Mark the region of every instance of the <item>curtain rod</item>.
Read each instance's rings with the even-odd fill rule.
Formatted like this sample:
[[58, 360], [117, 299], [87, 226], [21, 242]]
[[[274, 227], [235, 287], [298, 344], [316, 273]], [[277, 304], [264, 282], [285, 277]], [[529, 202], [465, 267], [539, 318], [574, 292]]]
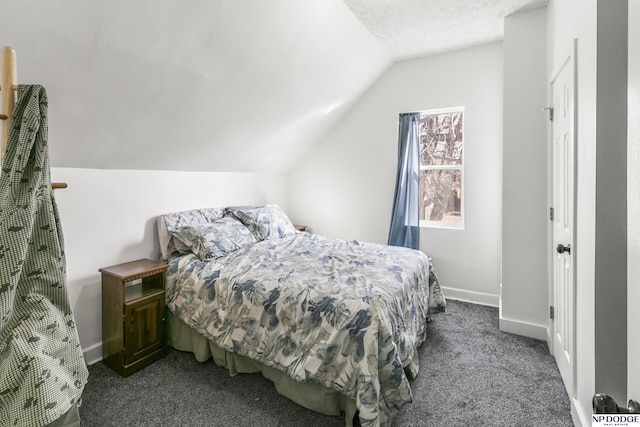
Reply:
[[[0, 112], [0, 120], [2, 120], [2, 134], [0, 159], [3, 159], [6, 151], [9, 132], [11, 124], [13, 110], [15, 106], [17, 94], [17, 67], [16, 54], [15, 50], [6, 46], [1, 49], [1, 63], [2, 79], [0, 82], [0, 93], [2, 101], [2, 109]], [[51, 183], [52, 189], [68, 188], [66, 183]], [[11, 90], [7, 90], [4, 88], [11, 88]]]

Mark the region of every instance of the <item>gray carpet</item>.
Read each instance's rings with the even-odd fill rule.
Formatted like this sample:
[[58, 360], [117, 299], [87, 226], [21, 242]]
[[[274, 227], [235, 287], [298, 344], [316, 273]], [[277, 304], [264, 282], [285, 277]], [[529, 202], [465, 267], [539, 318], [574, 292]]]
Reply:
[[[571, 426], [570, 403], [554, 360], [544, 342], [500, 332], [498, 328], [498, 309], [455, 301], [448, 301], [447, 312], [435, 314], [429, 328], [427, 340], [420, 350], [420, 374], [411, 384], [415, 401], [404, 406], [394, 421], [393, 426]], [[89, 367], [90, 374], [80, 410], [82, 426], [261, 426], [344, 426], [344, 417], [321, 415], [305, 409], [278, 395], [271, 383], [259, 374], [245, 374], [231, 378], [225, 370], [214, 365], [212, 361], [198, 363], [191, 354], [171, 350], [164, 359], [127, 378], [123, 378], [99, 362]]]

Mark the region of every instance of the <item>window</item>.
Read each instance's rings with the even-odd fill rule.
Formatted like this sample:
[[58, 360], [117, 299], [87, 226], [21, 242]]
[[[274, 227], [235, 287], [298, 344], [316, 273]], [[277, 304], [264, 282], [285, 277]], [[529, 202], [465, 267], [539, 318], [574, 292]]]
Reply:
[[464, 229], [464, 146], [463, 107], [447, 109], [433, 110], [421, 112], [419, 133], [420, 141], [420, 225]]

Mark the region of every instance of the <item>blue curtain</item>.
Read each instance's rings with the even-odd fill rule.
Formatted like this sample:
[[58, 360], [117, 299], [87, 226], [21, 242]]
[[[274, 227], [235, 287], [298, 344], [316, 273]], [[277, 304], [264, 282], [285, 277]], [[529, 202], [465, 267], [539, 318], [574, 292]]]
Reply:
[[399, 119], [398, 164], [395, 192], [388, 244], [394, 246], [402, 246], [415, 249], [419, 248], [419, 236], [420, 232], [419, 223], [419, 171], [420, 167], [419, 152], [419, 133], [420, 113], [402, 113]]

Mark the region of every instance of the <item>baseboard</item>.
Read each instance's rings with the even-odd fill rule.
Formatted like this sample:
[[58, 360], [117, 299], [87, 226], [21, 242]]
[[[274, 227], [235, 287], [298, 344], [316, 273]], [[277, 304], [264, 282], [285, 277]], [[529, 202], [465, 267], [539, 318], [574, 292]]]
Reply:
[[591, 426], [591, 419], [592, 409], [593, 408], [589, 407], [589, 412], [585, 413], [578, 400], [574, 398], [571, 398], [571, 410], [572, 418], [575, 427], [587, 427]]
[[547, 341], [548, 333], [547, 326], [545, 325], [515, 319], [505, 318], [502, 314], [502, 309], [500, 306], [499, 315], [499, 329], [504, 332], [511, 333], [517, 335], [528, 337], [544, 341]]
[[441, 287], [444, 296], [448, 299], [456, 300], [466, 302], [494, 307], [499, 307], [499, 296], [490, 294], [446, 287]]
[[83, 354], [85, 361], [86, 365], [92, 365], [102, 360], [102, 343], [100, 342], [93, 345], [83, 349]]

